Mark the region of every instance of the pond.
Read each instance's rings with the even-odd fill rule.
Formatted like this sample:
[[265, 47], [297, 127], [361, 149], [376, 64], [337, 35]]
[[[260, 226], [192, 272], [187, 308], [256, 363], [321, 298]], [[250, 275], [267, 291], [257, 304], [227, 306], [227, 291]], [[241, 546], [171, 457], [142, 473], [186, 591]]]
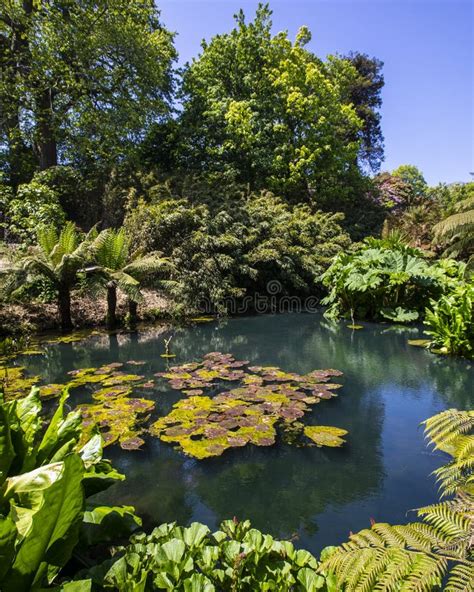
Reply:
[[[106, 448], [106, 455], [127, 477], [126, 481], [113, 486], [96, 501], [107, 503], [135, 505], [147, 528], [164, 521], [177, 521], [182, 524], [198, 520], [214, 528], [225, 518], [250, 519], [255, 527], [279, 537], [295, 537], [296, 544], [316, 553], [326, 545], [337, 544], [346, 539], [349, 533], [370, 525], [370, 520], [396, 523], [409, 521], [411, 509], [433, 502], [437, 496], [437, 488], [430, 473], [443, 462], [443, 455], [427, 449], [420, 422], [446, 408], [472, 409], [474, 398], [473, 366], [465, 360], [438, 356], [408, 344], [407, 340], [422, 337], [420, 329], [366, 323], [363, 330], [353, 331], [344, 322], [330, 323], [319, 313], [270, 315], [237, 318], [173, 329], [172, 350], [176, 356], [171, 362], [159, 357], [164, 352], [163, 335], [152, 330], [115, 336], [99, 335], [77, 343], [63, 343], [49, 346], [45, 356], [22, 359], [28, 371], [41, 374], [46, 382], [66, 382], [70, 370], [129, 360], [145, 361], [139, 372], [149, 377], [171, 365], [198, 360], [211, 351], [230, 353], [255, 365], [279, 367], [288, 372], [307, 373], [315, 369], [336, 368], [344, 373], [337, 381], [343, 384], [337, 397], [317, 405], [304, 418], [305, 423], [337, 426], [348, 430], [347, 443], [341, 448], [296, 447], [279, 441], [272, 447], [247, 446], [226, 451], [221, 457], [197, 461], [152, 437], [148, 437], [142, 450], [126, 451], [114, 446]], [[156, 417], [168, 413], [180, 396], [162, 380], [145, 396], [156, 401]], [[75, 392], [69, 402], [77, 402], [87, 396], [87, 390]]]

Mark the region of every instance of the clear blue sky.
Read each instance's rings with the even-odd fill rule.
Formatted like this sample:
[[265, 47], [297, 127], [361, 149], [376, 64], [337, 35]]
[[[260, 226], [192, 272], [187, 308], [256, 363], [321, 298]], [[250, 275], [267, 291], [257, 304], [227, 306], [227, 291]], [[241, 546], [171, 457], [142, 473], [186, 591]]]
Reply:
[[[274, 31], [287, 30], [293, 38], [300, 25], [308, 25], [314, 35], [310, 47], [319, 56], [358, 50], [384, 60], [385, 87], [383, 93], [382, 123], [385, 140], [385, 160], [383, 168], [389, 170], [406, 163], [418, 165], [429, 183], [463, 181], [470, 180], [469, 172], [474, 171], [473, 143], [474, 93], [473, 0], [325, 0], [275, 0], [269, 4], [273, 10]], [[233, 15], [242, 7], [248, 18], [252, 18], [258, 2], [247, 0], [157, 0], [164, 22], [169, 29], [177, 32], [176, 43], [182, 64], [199, 53], [201, 40], [233, 28]]]

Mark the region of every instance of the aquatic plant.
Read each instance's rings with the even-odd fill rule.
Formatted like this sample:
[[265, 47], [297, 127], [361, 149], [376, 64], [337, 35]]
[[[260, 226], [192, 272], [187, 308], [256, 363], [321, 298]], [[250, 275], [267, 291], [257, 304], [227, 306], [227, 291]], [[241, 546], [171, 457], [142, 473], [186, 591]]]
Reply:
[[457, 287], [451, 294], [443, 296], [436, 301], [432, 300], [425, 316], [426, 334], [430, 336], [429, 347], [442, 353], [462, 355], [468, 358], [474, 358], [474, 281]]
[[41, 378], [38, 376], [26, 377], [24, 372], [26, 368], [19, 366], [8, 366], [2, 365], [0, 368], [0, 384], [5, 397], [8, 400], [18, 398], [26, 395], [34, 385], [38, 383]]
[[320, 571], [317, 559], [306, 550], [296, 549], [290, 541], [278, 540], [253, 528], [248, 520], [240, 522], [235, 519], [222, 522], [219, 530], [213, 533], [203, 524], [195, 522], [185, 528], [172, 523], [160, 525], [148, 535], [141, 533], [133, 536], [128, 546], [119, 548], [114, 562], [90, 570], [90, 579], [83, 581], [91, 586], [96, 585], [117, 590], [166, 590], [178, 592], [214, 592], [218, 590], [237, 592], [251, 592], [257, 590], [267, 590], [313, 592], [320, 590], [324, 592], [336, 592], [333, 582], [333, 577]]
[[319, 446], [338, 447], [342, 446], [346, 441], [341, 437], [349, 433], [345, 430], [340, 428], [328, 426], [304, 426], [304, 434]]
[[[259, 446], [269, 446], [275, 443], [278, 425], [287, 426], [304, 415], [312, 405], [335, 396], [334, 391], [342, 385], [326, 383], [331, 377], [343, 374], [336, 370], [317, 370], [305, 375], [285, 372], [277, 367], [248, 366], [249, 362], [236, 360], [232, 355], [218, 352], [209, 352], [202, 361], [175, 366], [157, 375], [167, 379], [171, 387], [185, 393], [188, 397], [177, 402], [169, 414], [158, 419], [150, 428], [150, 433], [163, 441], [176, 443], [183, 452], [198, 459], [221, 455], [226, 449], [253, 444]], [[204, 390], [214, 387], [221, 381], [238, 382], [239, 386], [210, 397], [204, 395]], [[348, 433], [335, 427], [331, 438], [325, 437], [330, 446], [334, 446], [334, 437]], [[322, 435], [316, 444], [321, 445], [325, 443]]]

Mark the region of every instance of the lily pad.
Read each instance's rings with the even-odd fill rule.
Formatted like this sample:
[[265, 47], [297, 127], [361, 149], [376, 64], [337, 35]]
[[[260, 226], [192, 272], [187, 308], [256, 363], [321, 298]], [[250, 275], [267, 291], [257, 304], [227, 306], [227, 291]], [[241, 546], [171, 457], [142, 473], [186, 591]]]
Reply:
[[39, 376], [35, 376], [29, 377], [25, 376], [25, 368], [20, 366], [2, 366], [0, 369], [0, 383], [3, 387], [6, 400], [16, 399], [27, 395], [33, 386], [39, 382], [40, 378]]
[[409, 339], [408, 342], [408, 344], [416, 347], [426, 347], [430, 344], [430, 340], [428, 339]]
[[140, 448], [144, 442], [140, 435], [144, 433], [144, 426], [146, 419], [146, 415], [154, 409], [154, 401], [138, 398], [130, 398], [124, 394], [89, 404], [85, 404], [78, 407], [81, 411], [83, 419], [83, 438], [86, 442], [97, 426], [103, 437], [105, 446], [117, 443], [123, 448], [129, 450]]
[[190, 319], [193, 322], [202, 323], [211, 322], [215, 320], [215, 319], [216, 318], [207, 316], [203, 316], [199, 317], [194, 317]]
[[346, 441], [341, 437], [347, 435], [347, 430], [340, 428], [329, 426], [304, 426], [304, 434], [314, 442], [319, 447], [325, 446], [330, 447], [341, 447]]

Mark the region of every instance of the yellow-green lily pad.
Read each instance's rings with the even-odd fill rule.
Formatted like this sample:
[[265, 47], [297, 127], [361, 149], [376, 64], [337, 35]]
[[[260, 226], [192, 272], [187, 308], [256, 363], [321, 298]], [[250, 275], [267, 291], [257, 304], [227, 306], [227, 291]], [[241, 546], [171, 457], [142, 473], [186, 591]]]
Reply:
[[348, 434], [347, 430], [340, 428], [329, 426], [304, 426], [304, 434], [314, 442], [319, 447], [325, 446], [330, 447], [341, 447], [346, 441], [341, 437]]

